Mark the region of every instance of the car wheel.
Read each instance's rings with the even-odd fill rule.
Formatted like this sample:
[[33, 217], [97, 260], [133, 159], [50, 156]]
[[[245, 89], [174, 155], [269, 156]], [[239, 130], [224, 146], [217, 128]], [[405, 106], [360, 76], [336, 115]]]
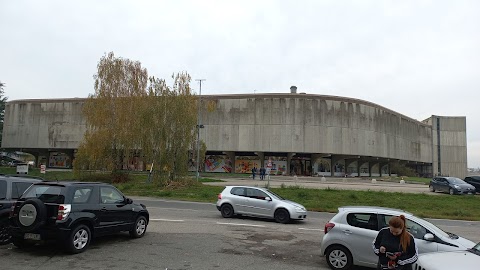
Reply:
[[136, 221], [134, 225], [134, 228], [129, 232], [131, 237], [136, 238], [140, 238], [144, 236], [146, 232], [147, 226], [147, 219], [143, 216], [139, 216]]
[[451, 187], [449, 190], [449, 194], [452, 195], [454, 195], [454, 191]]
[[221, 213], [224, 218], [230, 218], [234, 216], [234, 211], [233, 207], [229, 204], [223, 204], [220, 209]]
[[75, 254], [83, 252], [87, 249], [91, 239], [91, 232], [88, 226], [82, 224], [76, 227], [72, 230], [70, 234], [65, 241], [65, 245], [67, 249], [67, 251], [73, 254]]
[[429, 189], [431, 192], [435, 192], [435, 189], [432, 184], [431, 186], [430, 184]]
[[346, 248], [342, 246], [332, 246], [334, 247], [329, 247], [326, 252], [326, 256], [327, 262], [331, 269], [340, 270], [344, 270], [351, 269], [353, 265], [353, 259], [351, 254], [349, 250]]
[[0, 245], [4, 245], [10, 243], [11, 239], [11, 236], [8, 229], [8, 219], [6, 218], [1, 218], [0, 221]]
[[288, 211], [284, 209], [279, 209], [275, 211], [274, 217], [276, 222], [285, 224], [289, 222], [290, 220], [290, 215]]

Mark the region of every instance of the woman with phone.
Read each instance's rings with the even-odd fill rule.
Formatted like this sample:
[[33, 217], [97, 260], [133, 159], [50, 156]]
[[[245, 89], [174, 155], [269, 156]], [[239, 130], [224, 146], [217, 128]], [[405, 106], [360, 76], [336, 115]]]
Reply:
[[385, 269], [412, 270], [412, 264], [418, 260], [418, 253], [413, 236], [406, 230], [406, 221], [405, 216], [401, 215], [391, 218], [389, 221], [389, 226], [381, 229], [373, 243], [373, 249], [376, 255], [379, 256], [378, 265], [377, 269], [381, 270]]

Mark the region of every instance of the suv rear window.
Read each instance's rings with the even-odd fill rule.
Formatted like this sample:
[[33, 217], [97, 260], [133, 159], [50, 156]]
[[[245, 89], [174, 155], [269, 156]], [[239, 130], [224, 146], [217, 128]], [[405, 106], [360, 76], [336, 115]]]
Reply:
[[7, 182], [4, 180], [0, 180], [0, 199], [6, 199], [7, 186]]
[[64, 201], [64, 196], [62, 192], [63, 187], [59, 186], [43, 185], [32, 185], [28, 190], [22, 197], [23, 198], [37, 198], [44, 202], [45, 203], [63, 203]]
[[29, 182], [13, 182], [12, 185], [12, 199], [16, 199], [20, 198], [23, 193], [33, 184]]

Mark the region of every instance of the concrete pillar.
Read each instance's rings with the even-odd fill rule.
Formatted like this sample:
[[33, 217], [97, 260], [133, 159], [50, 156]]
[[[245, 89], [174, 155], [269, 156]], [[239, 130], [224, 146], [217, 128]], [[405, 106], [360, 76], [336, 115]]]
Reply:
[[259, 157], [260, 161], [260, 165], [261, 167], [265, 167], [265, 166], [264, 162], [265, 158], [264, 152], [255, 152], [255, 154]]
[[292, 158], [295, 154], [296, 153], [287, 153], [287, 163], [286, 174], [289, 175], [290, 175], [291, 172], [290, 171], [291, 160]]
[[331, 175], [332, 177], [336, 175], [334, 175], [335, 173], [335, 169], [334, 171], [335, 165], [336, 163], [341, 160], [344, 159], [342, 156], [336, 156], [332, 155], [331, 158]]

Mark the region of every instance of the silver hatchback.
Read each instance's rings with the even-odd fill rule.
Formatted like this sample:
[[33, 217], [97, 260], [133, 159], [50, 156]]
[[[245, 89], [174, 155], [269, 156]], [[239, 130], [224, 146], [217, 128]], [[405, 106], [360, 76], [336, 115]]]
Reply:
[[413, 235], [419, 253], [425, 253], [441, 251], [465, 250], [473, 247], [475, 243], [467, 239], [463, 238], [451, 233], [445, 232], [431, 223], [402, 210], [378, 207], [360, 206], [338, 208], [339, 212], [326, 224], [321, 246], [321, 254], [326, 256], [327, 262], [331, 269], [336, 269], [340, 270], [351, 269], [353, 265], [364, 266], [373, 268], [377, 266], [378, 258], [373, 251], [372, 244], [380, 229], [388, 226], [388, 222], [392, 216], [404, 215], [407, 220], [407, 230]]
[[291, 220], [302, 220], [306, 218], [307, 214], [305, 207], [300, 204], [285, 199], [271, 191], [265, 188], [245, 186], [226, 186], [224, 190], [218, 195], [218, 199], [216, 206], [224, 218], [230, 218], [237, 214], [240, 215], [245, 215], [272, 218], [281, 223], [287, 223]]

